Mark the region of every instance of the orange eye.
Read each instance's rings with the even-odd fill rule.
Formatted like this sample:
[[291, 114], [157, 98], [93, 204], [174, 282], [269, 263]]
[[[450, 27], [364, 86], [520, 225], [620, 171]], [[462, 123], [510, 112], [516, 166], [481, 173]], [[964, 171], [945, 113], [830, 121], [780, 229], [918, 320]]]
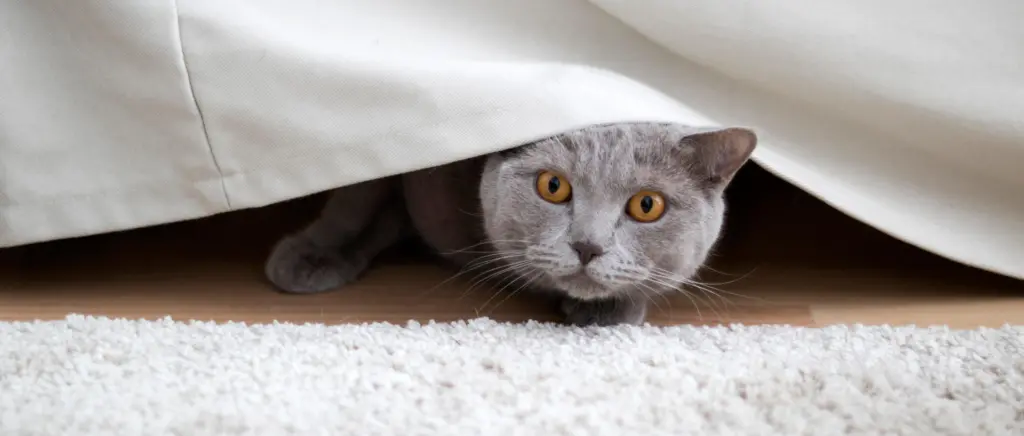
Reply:
[[538, 176], [536, 183], [537, 192], [546, 201], [557, 204], [563, 203], [569, 200], [571, 196], [572, 189], [570, 184], [560, 176], [549, 171], [543, 171]]
[[637, 221], [645, 223], [656, 221], [664, 214], [665, 208], [665, 201], [662, 195], [656, 192], [650, 191], [640, 191], [630, 198], [627, 204], [627, 212], [631, 217]]

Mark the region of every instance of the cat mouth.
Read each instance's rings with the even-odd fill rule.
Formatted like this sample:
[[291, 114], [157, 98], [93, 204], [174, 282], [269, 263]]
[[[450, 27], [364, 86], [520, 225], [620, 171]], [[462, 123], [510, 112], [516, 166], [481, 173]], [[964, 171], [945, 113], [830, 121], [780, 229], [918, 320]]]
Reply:
[[596, 280], [583, 270], [577, 272], [565, 277], [561, 280], [563, 283], [563, 290], [572, 297], [583, 300], [605, 298], [613, 294], [613, 290]]
[[583, 270], [581, 270], [566, 276], [565, 280], [572, 283], [584, 284], [595, 285], [599, 284], [588, 274]]

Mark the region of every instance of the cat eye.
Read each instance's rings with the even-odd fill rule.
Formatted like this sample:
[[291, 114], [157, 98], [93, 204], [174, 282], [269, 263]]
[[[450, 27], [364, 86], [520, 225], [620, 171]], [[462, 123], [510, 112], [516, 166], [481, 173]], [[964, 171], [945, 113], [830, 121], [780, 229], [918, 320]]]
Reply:
[[538, 176], [536, 182], [536, 188], [539, 195], [546, 201], [557, 204], [564, 203], [570, 199], [572, 191], [571, 185], [559, 175], [549, 171], [543, 171]]
[[640, 191], [631, 197], [627, 204], [626, 210], [627, 214], [635, 220], [640, 222], [647, 223], [656, 221], [664, 214], [665, 208], [665, 201], [662, 195], [656, 192], [650, 191]]

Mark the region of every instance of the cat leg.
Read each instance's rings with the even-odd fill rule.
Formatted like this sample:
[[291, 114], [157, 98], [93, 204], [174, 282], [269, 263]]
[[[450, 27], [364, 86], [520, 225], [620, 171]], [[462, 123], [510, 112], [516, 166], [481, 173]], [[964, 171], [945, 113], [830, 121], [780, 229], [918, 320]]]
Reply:
[[404, 221], [404, 214], [400, 198], [396, 198], [396, 178], [376, 180], [338, 189], [332, 193], [318, 219], [300, 232], [283, 238], [274, 248], [265, 265], [265, 272], [269, 280], [282, 291], [293, 293], [314, 293], [335, 289], [353, 281], [365, 271], [373, 257], [401, 238]]
[[567, 297], [562, 300], [561, 308], [567, 323], [578, 326], [587, 326], [591, 325], [604, 326], [623, 324], [629, 324], [638, 325], [644, 322], [647, 310], [647, 302], [642, 299], [608, 299], [588, 301]]

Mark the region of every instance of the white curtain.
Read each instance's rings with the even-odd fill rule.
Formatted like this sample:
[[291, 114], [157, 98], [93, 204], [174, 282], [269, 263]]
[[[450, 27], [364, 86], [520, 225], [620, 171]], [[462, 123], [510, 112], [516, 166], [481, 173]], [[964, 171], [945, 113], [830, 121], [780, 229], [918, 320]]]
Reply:
[[483, 154], [587, 124], [644, 120], [755, 127], [763, 139], [754, 159], [772, 171], [849, 214], [899, 238], [961, 262], [1024, 279], [1024, 1], [876, 0], [745, 2], [730, 0], [516, 0], [146, 0], [0, 0], [0, 247], [133, 228], [260, 206], [355, 182]]

